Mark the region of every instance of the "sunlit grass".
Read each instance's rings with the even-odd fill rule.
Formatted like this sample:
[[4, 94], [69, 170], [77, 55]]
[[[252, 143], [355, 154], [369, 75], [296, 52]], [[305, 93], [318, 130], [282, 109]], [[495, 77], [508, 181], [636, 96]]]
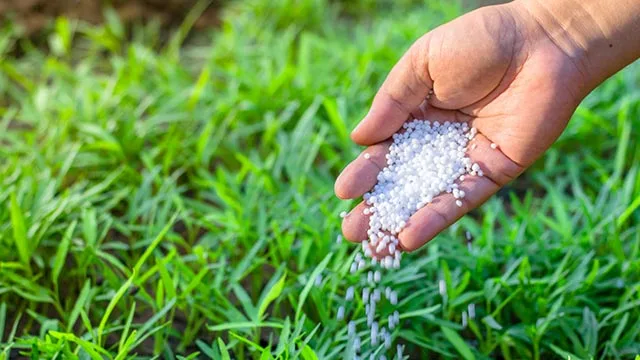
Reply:
[[[50, 34], [48, 51], [37, 50], [8, 27], [0, 32], [0, 318], [0, 359], [26, 354], [35, 358], [125, 358], [157, 355], [161, 358], [344, 358], [351, 350], [345, 323], [334, 320], [348, 286], [358, 280], [347, 271], [355, 247], [336, 243], [341, 212], [351, 205], [334, 198], [332, 187], [337, 172], [360, 151], [348, 138], [349, 131], [365, 113], [375, 90], [394, 63], [416, 37], [462, 11], [451, 1], [369, 7], [371, 0], [329, 5], [325, 0], [236, 2], [229, 7], [219, 30], [198, 34], [183, 46], [181, 34], [163, 43], [155, 25], [134, 28], [128, 42], [125, 29], [113, 15], [103, 27], [59, 20]], [[402, 323], [392, 336], [414, 358], [625, 358], [640, 353], [640, 151], [638, 145], [640, 122], [640, 69], [636, 64], [602, 85], [584, 103], [555, 147], [520, 179], [481, 208], [452, 227], [421, 251], [404, 257], [402, 269], [384, 278], [399, 291]], [[476, 304], [476, 318], [463, 330], [460, 317], [470, 304]], [[347, 316], [362, 315], [364, 307], [347, 303]], [[448, 299], [439, 296], [438, 281], [446, 281]], [[464, 234], [468, 230], [475, 240], [468, 249]], [[382, 305], [383, 315], [394, 310]]]

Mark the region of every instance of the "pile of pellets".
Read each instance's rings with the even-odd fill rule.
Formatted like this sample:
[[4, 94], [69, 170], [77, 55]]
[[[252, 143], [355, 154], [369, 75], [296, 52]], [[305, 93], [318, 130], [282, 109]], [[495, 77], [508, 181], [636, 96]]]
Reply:
[[[386, 167], [378, 174], [377, 183], [372, 190], [362, 197], [368, 206], [363, 213], [369, 216], [368, 240], [362, 241], [362, 251], [357, 253], [350, 268], [351, 274], [362, 273], [361, 301], [365, 304], [367, 335], [363, 340], [358, 334], [356, 323], [366, 323], [352, 318], [347, 325], [348, 336], [353, 349], [352, 358], [358, 359], [367, 347], [373, 350], [371, 358], [386, 359], [384, 354], [392, 347], [392, 333], [400, 323], [400, 315], [397, 310], [382, 319], [376, 311], [381, 301], [387, 301], [395, 307], [398, 302], [398, 294], [393, 288], [381, 286], [383, 270], [398, 269], [402, 258], [398, 236], [414, 213], [431, 202], [441, 193], [452, 193], [457, 206], [462, 207], [466, 194], [458, 185], [468, 176], [484, 176], [477, 162], [473, 164], [466, 154], [468, 145], [477, 133], [476, 128], [470, 128], [468, 124], [422, 120], [414, 120], [404, 124], [401, 131], [393, 135], [393, 142], [386, 157]], [[356, 296], [356, 289], [352, 286], [346, 290], [345, 301], [353, 301]], [[342, 305], [337, 312], [338, 321], [346, 318], [345, 309]], [[396, 359], [402, 359], [402, 345], [396, 345]], [[364, 158], [369, 159], [369, 154], [365, 153]], [[347, 216], [343, 211], [341, 217]]]

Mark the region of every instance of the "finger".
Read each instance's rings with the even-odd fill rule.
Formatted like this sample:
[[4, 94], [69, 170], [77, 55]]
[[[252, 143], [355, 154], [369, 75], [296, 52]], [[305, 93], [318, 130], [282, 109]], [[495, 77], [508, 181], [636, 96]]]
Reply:
[[369, 112], [351, 134], [352, 140], [361, 145], [371, 145], [389, 138], [393, 133], [397, 132], [413, 111], [424, 101], [433, 85], [428, 72], [426, 55], [430, 38], [428, 33], [420, 39], [409, 49], [392, 69], [374, 98]]
[[[370, 208], [365, 202], [361, 202], [343, 219], [342, 228], [343, 235], [348, 241], [360, 243], [367, 239], [368, 239], [369, 219], [370, 215], [365, 213], [365, 209]], [[386, 246], [382, 246], [378, 248], [374, 245], [369, 246], [371, 252], [371, 256], [377, 258], [379, 260], [391, 255], [389, 248]]]
[[360, 242], [368, 238], [367, 233], [369, 226], [369, 215], [364, 213], [364, 211], [368, 206], [362, 201], [345, 216], [342, 222], [342, 233], [347, 240], [353, 242]]
[[521, 174], [526, 169], [513, 161], [503, 153], [500, 143], [495, 143], [482, 133], [478, 133], [470, 142], [467, 149], [467, 156], [481, 167], [484, 177], [495, 183], [501, 187], [507, 184]]
[[520, 46], [517, 42], [518, 31], [504, 31], [505, 28], [517, 28], [512, 22], [513, 17], [506, 15], [500, 8], [486, 7], [474, 11], [432, 31], [432, 38], [429, 55], [429, 70], [435, 85], [433, 87], [434, 94], [429, 101], [431, 105], [446, 109], [459, 109], [479, 101], [487, 97], [502, 84], [509, 83], [513, 78], [514, 70], [518, 71], [518, 64], [514, 61], [515, 47]]
[[418, 119], [428, 119], [428, 109], [430, 108], [428, 104], [429, 99], [426, 99], [422, 101], [422, 102], [418, 107], [418, 108], [414, 110], [411, 114], [411, 118]]
[[377, 175], [386, 165], [386, 155], [392, 142], [391, 139], [371, 146], [364, 151], [344, 169], [337, 179], [334, 188], [336, 195], [341, 199], [349, 199], [358, 198], [368, 191], [372, 189], [377, 182]]
[[492, 195], [496, 193], [499, 187], [486, 177], [468, 176], [458, 187], [466, 193], [464, 200], [462, 198], [462, 207], [456, 206], [456, 200], [452, 194], [448, 193], [442, 194], [438, 196], [431, 202], [416, 212], [409, 220], [405, 228], [398, 236], [402, 249], [406, 251], [413, 251], [420, 248], [449, 226], [454, 223], [469, 211], [482, 204]]
[[465, 192], [465, 197], [460, 200], [463, 206], [458, 206], [452, 193], [444, 193], [438, 196], [429, 204], [422, 208], [412, 215], [403, 231], [398, 235], [402, 250], [412, 251], [421, 247], [468, 212], [484, 203], [488, 198], [497, 192], [500, 188], [520, 174], [524, 169], [512, 161], [501, 152], [498, 145], [495, 149], [491, 147], [492, 142], [483, 135], [479, 133], [472, 141], [468, 149], [467, 154], [473, 162], [478, 163], [483, 173], [483, 177], [466, 175], [463, 181], [459, 184], [459, 188]]

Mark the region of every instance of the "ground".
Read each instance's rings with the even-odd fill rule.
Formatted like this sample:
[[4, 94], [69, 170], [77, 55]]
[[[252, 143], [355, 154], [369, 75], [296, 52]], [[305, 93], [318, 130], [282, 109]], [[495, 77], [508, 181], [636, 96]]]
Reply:
[[[0, 271], [0, 358], [124, 358], [157, 355], [161, 358], [268, 358], [341, 359], [351, 351], [344, 323], [335, 319], [347, 288], [360, 280], [348, 272], [355, 246], [336, 242], [340, 227], [339, 213], [354, 204], [339, 201], [331, 191], [336, 174], [361, 150], [349, 140], [348, 133], [366, 112], [370, 99], [392, 65], [417, 36], [462, 12], [457, 3], [446, 1], [400, 1], [373, 6], [366, 0], [338, 3], [321, 0], [252, 0], [226, 5], [219, 29], [198, 32], [184, 43], [193, 21], [188, 20], [166, 41], [159, 41], [155, 25], [126, 27], [113, 15], [102, 26], [58, 20], [48, 34], [45, 49], [35, 47], [7, 24], [0, 32]], [[640, 125], [640, 68], [637, 63], [607, 81], [583, 102], [562, 137], [540, 161], [493, 199], [449, 229], [422, 250], [404, 257], [402, 270], [385, 275], [384, 282], [399, 289], [401, 326], [392, 336], [413, 358], [518, 359], [629, 359], [640, 353], [640, 149], [637, 142]], [[357, 301], [347, 304], [347, 317], [362, 317], [363, 306]], [[460, 318], [475, 303], [476, 317], [464, 328]], [[441, 297], [438, 284], [443, 280], [448, 297]], [[380, 309], [383, 314], [395, 310], [387, 304]], [[21, 56], [8, 56], [20, 47]]]
[[[155, 19], [168, 26], [180, 21], [199, 1], [193, 0], [123, 0], [106, 2], [99, 0], [58, 0], [54, 1], [42, 0], [0, 0], [0, 14], [9, 14], [17, 22], [22, 25], [27, 34], [33, 35], [41, 33], [53, 19], [62, 16], [72, 19], [77, 19], [94, 23], [104, 22], [103, 9], [106, 5], [114, 9], [125, 23], [131, 23]], [[208, 0], [199, 2], [206, 4], [206, 9], [195, 24], [199, 29], [217, 24], [217, 13], [222, 1]]]

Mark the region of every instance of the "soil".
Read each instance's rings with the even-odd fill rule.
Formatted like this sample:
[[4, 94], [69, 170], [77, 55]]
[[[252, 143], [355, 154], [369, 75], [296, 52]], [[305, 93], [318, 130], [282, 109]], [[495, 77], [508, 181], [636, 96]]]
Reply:
[[[106, 6], [111, 6], [117, 11], [124, 23], [130, 23], [134, 21], [157, 19], [164, 25], [170, 26], [180, 24], [187, 12], [193, 8], [198, 0], [113, 0], [109, 1], [101, 0], [0, 0], [0, 18], [11, 18], [23, 27], [27, 35], [34, 35], [46, 28], [52, 19], [62, 15], [72, 18], [79, 19], [93, 23], [100, 23], [103, 19], [103, 13], [102, 9]], [[213, 0], [194, 26], [200, 28], [216, 25], [218, 20], [217, 14], [222, 2], [221, 0]]]
[[[135, 21], [157, 19], [164, 25], [171, 26], [180, 24], [187, 12], [196, 4], [197, 0], [0, 0], [0, 22], [7, 17], [12, 19], [22, 26], [28, 36], [34, 35], [45, 29], [52, 20], [61, 15], [94, 23], [100, 23], [103, 19], [103, 7], [112, 6], [118, 13], [125, 24], [131, 23]], [[198, 29], [218, 25], [218, 11], [226, 0], [211, 0], [210, 4], [194, 25]], [[503, 3], [508, 0], [463, 0], [467, 8]]]

